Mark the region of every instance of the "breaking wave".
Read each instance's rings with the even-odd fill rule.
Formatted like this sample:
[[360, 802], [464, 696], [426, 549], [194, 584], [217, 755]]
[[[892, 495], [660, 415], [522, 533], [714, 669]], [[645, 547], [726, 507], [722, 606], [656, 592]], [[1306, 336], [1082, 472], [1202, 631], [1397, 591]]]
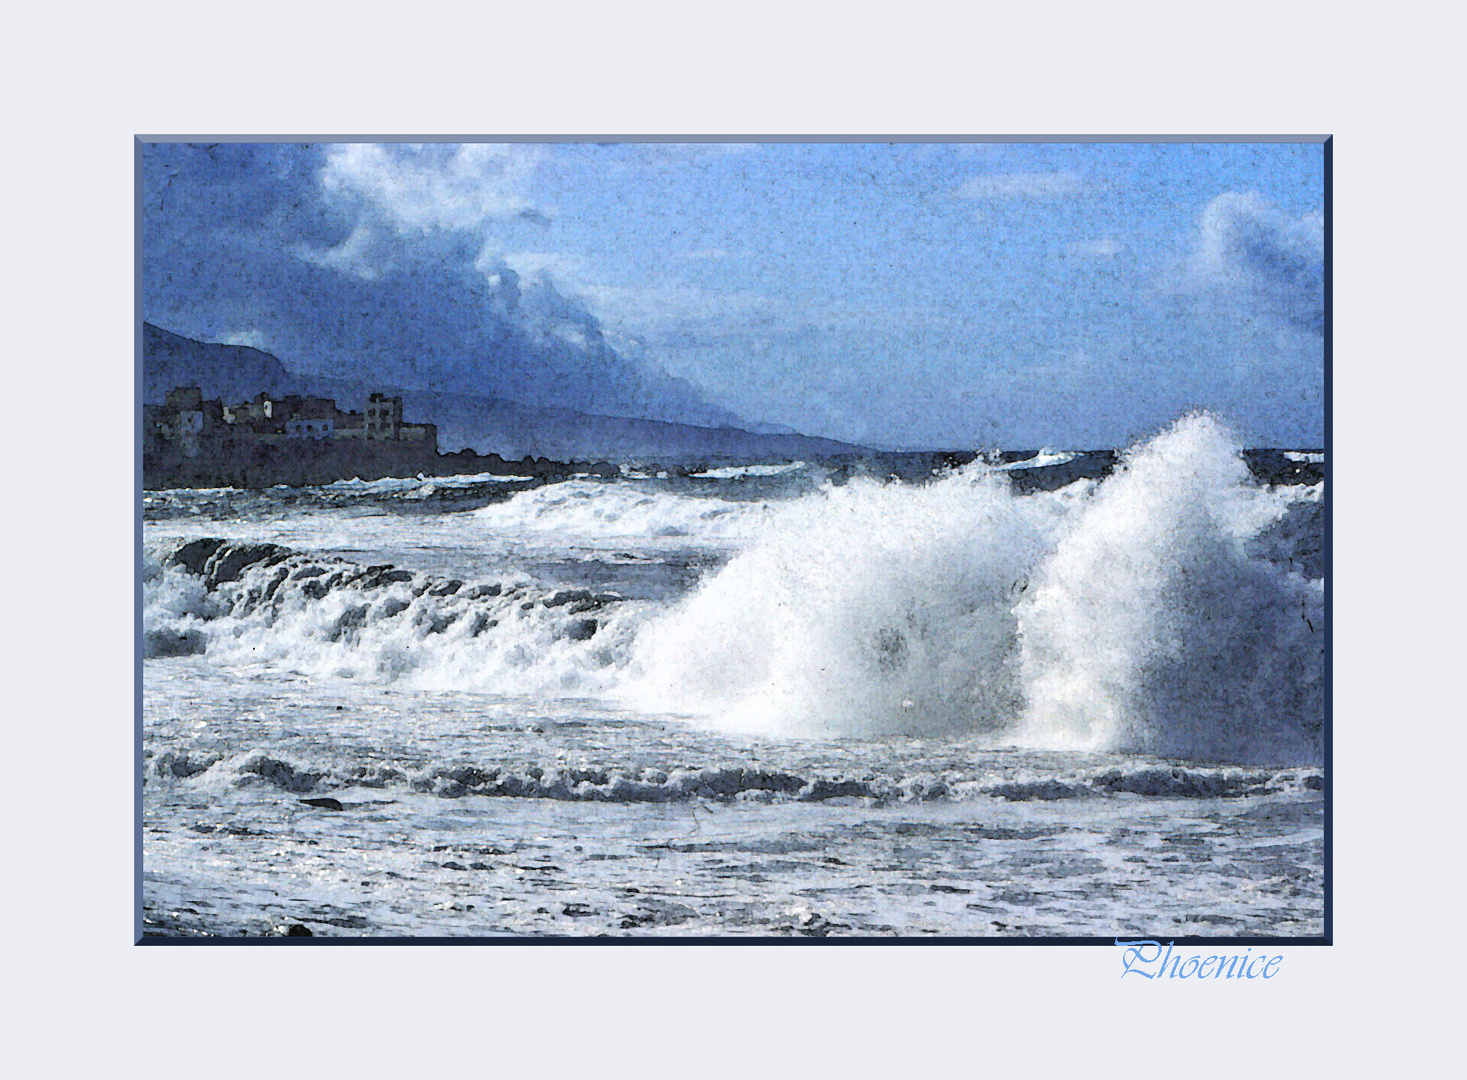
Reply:
[[524, 578], [471, 583], [377, 565], [364, 567], [339, 559], [310, 556], [275, 545], [206, 539], [152, 547], [144, 572], [144, 656], [149, 658], [203, 653], [217, 663], [277, 666], [329, 676], [399, 681], [416, 687], [477, 690], [501, 693], [578, 695], [597, 692], [616, 668], [644, 605], [625, 602], [619, 595], [583, 589], [545, 589]]
[[1038, 568], [1031, 591], [1016, 610], [1021, 630], [1021, 659], [1028, 703], [1022, 726], [1029, 745], [1144, 751], [1225, 760], [1317, 750], [1323, 719], [1323, 581], [1309, 582], [1292, 570], [1254, 555], [1248, 545], [1281, 517], [1277, 500], [1260, 497], [1236, 445], [1215, 421], [1201, 416], [1178, 424], [1129, 458], [1064, 529], [1052, 554]]
[[908, 774], [842, 776], [806, 775], [780, 769], [739, 765], [662, 769], [654, 767], [569, 766], [559, 762], [516, 766], [454, 762], [407, 768], [379, 764], [346, 766], [301, 763], [258, 749], [232, 755], [169, 750], [148, 759], [144, 783], [185, 783], [207, 791], [266, 785], [290, 794], [315, 795], [401, 791], [451, 798], [470, 796], [612, 803], [743, 802], [823, 802], [845, 799], [887, 804], [988, 798], [1028, 802], [1132, 795], [1162, 798], [1228, 798], [1295, 793], [1322, 788], [1323, 778], [1318, 768], [1273, 770], [1159, 764], [1077, 770], [1066, 774], [970, 775], [954, 770]]
[[145, 567], [144, 651], [149, 658], [196, 654], [224, 664], [269, 664], [340, 677], [406, 681], [415, 687], [602, 698], [731, 730], [804, 738], [979, 731], [1025, 746], [1146, 753], [1235, 763], [1319, 760], [1324, 719], [1323, 483], [1265, 485], [1254, 478], [1235, 439], [1213, 418], [1194, 414], [1125, 456], [1109, 477], [1078, 479], [1059, 490], [1016, 494], [1011, 471], [976, 462], [921, 485], [859, 478], [794, 498], [747, 501], [643, 489], [629, 483], [570, 481], [519, 492], [473, 513], [482, 527], [504, 533], [713, 543], [736, 554], [678, 602], [632, 601], [591, 589], [548, 589], [524, 575], [472, 582], [309, 555], [278, 546], [210, 540], [149, 544]]
[[[1014, 495], [1002, 475], [977, 462], [923, 488], [855, 482], [782, 508], [756, 541], [674, 611], [640, 632], [634, 644], [637, 700], [645, 707], [670, 703], [730, 728], [778, 734], [871, 735], [987, 729], [1031, 746], [1158, 753], [1221, 761], [1313, 760], [1320, 754], [1323, 719], [1323, 581], [1305, 577], [1317, 559], [1317, 500], [1256, 483], [1235, 440], [1212, 417], [1194, 414], [1128, 455], [1110, 477], [1023, 497]], [[1288, 532], [1294, 514], [1314, 515], [1304, 528]]]
[[855, 735], [1002, 727], [1022, 706], [1014, 608], [1031, 567], [1041, 558], [1062, 511], [1058, 499], [1015, 499], [1002, 476], [975, 464], [921, 488], [858, 479], [779, 509], [759, 538], [679, 607], [645, 628], [633, 647], [637, 681], [627, 691], [642, 708], [671, 703], [680, 710], [716, 717], [720, 726], [775, 734]]

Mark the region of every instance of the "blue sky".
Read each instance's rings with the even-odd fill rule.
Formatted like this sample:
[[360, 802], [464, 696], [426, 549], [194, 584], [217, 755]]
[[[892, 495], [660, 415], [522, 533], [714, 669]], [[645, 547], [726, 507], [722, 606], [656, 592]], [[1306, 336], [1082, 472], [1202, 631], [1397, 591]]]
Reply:
[[582, 409], [717, 423], [730, 417], [865, 443], [892, 446], [1093, 446], [1126, 444], [1196, 407], [1216, 411], [1253, 445], [1316, 445], [1323, 440], [1322, 302], [1323, 148], [1317, 144], [574, 144], [149, 146], [144, 149], [144, 316], [181, 334], [260, 345], [299, 370], [489, 392]]

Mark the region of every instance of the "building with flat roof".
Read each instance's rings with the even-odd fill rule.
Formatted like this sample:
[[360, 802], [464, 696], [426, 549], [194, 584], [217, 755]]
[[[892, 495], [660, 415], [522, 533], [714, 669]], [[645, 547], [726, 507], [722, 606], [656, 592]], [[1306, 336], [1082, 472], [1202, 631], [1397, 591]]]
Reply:
[[365, 438], [369, 440], [380, 439], [397, 439], [402, 425], [402, 397], [388, 397], [380, 393], [372, 393], [368, 398], [365, 413]]

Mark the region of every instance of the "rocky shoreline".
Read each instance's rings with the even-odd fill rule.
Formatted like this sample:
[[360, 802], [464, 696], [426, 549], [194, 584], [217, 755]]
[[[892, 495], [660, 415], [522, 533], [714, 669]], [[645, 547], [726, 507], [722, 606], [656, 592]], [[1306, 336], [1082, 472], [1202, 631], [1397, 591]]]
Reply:
[[619, 475], [617, 466], [603, 462], [558, 462], [543, 458], [505, 459], [496, 454], [482, 455], [470, 450], [447, 454], [411, 443], [313, 443], [306, 453], [300, 445], [244, 443], [191, 458], [175, 451], [143, 455], [143, 490], [232, 487], [243, 489], [262, 489], [277, 486], [310, 487], [351, 479], [375, 480], [393, 477], [474, 475], [483, 474], [529, 477], [548, 482], [585, 474], [609, 478]]

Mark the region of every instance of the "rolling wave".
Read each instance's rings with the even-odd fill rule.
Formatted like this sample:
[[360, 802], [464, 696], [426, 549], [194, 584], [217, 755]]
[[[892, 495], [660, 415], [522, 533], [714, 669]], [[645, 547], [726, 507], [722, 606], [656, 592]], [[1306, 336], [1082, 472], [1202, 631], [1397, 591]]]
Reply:
[[341, 765], [308, 763], [258, 749], [230, 755], [169, 750], [153, 755], [146, 764], [145, 783], [183, 783], [202, 790], [261, 787], [295, 795], [316, 797], [399, 791], [453, 799], [469, 796], [583, 802], [639, 803], [718, 802], [826, 802], [845, 799], [877, 804], [994, 799], [1019, 802], [1136, 796], [1156, 798], [1232, 798], [1298, 793], [1322, 788], [1322, 774], [1315, 768], [1269, 769], [1152, 764], [1081, 769], [1058, 775], [991, 775], [979, 770], [880, 775], [807, 775], [780, 769], [734, 764], [669, 769], [565, 764], [561, 762], [526, 765], [473, 764], [457, 761], [407, 768], [385, 765]]

